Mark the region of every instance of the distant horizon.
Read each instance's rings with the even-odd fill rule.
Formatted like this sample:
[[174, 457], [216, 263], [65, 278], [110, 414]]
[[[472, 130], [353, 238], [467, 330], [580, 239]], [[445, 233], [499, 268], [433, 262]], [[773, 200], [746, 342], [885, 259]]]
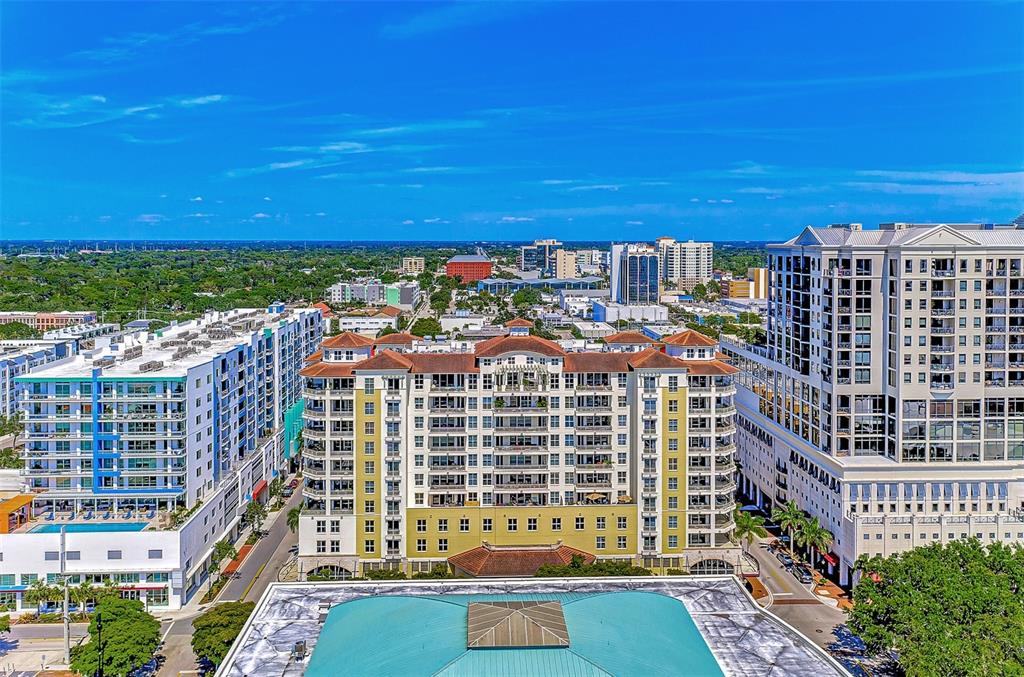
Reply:
[[528, 2], [160, 3], [68, 1], [4, 4], [0, 168], [0, 239], [171, 240], [298, 241], [500, 241], [561, 233], [564, 241], [636, 241], [676, 232], [686, 239], [772, 241], [790, 237], [807, 224], [897, 221], [991, 223], [1013, 218], [1024, 209], [1024, 58], [1024, 3], [732, 2]]

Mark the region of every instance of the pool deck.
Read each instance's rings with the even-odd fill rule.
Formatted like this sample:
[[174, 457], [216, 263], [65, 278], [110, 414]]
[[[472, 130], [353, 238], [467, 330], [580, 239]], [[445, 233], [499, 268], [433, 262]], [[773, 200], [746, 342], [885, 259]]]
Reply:
[[96, 532], [102, 531], [98, 525], [106, 525], [110, 527], [110, 531], [116, 530], [116, 525], [145, 523], [145, 527], [137, 531], [143, 531], [149, 529], [160, 529], [160, 513], [156, 514], [153, 519], [146, 519], [146, 513], [139, 514], [137, 513], [130, 518], [125, 518], [122, 513], [116, 516], [112, 514], [109, 519], [103, 520], [102, 513], [94, 514], [92, 519], [87, 520], [78, 515], [74, 519], [70, 519], [58, 513], [54, 520], [47, 520], [42, 517], [34, 518], [25, 523], [12, 533], [19, 534], [30, 533], [35, 527], [46, 526], [58, 528], [62, 526], [83, 525], [92, 525]]
[[[260, 675], [303, 675], [331, 606], [371, 595], [518, 594], [561, 594], [579, 592], [648, 591], [681, 600], [725, 675], [740, 677], [793, 675], [823, 677], [848, 674], [828, 654], [783, 621], [758, 606], [734, 576], [687, 576], [683, 577], [474, 579], [335, 583], [271, 583], [217, 673], [217, 677], [246, 677]], [[307, 642], [307, 659], [299, 665], [289, 657], [296, 640]]]

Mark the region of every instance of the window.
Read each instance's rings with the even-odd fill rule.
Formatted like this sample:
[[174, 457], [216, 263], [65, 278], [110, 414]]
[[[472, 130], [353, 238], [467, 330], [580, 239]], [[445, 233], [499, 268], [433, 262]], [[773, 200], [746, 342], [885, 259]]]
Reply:
[[448, 538], [440, 538], [438, 541], [438, 548], [439, 552], [448, 552]]
[[482, 532], [491, 532], [493, 529], [493, 518], [482, 518]]
[[575, 530], [585, 530], [585, 518], [581, 516], [575, 518]]
[[364, 551], [367, 553], [371, 553], [375, 552], [375, 541], [368, 539], [364, 541]]
[[602, 516], [598, 516], [596, 519], [596, 529], [601, 530], [606, 529], [606, 518]]
[[619, 530], [623, 530], [627, 529], [628, 519], [626, 516], [618, 516], [617, 519], [617, 527]]
[[507, 531], [512, 532], [517, 531], [517, 518], [508, 518], [507, 523]]
[[617, 549], [626, 549], [627, 545], [627, 536], [617, 536]]
[[107, 550], [107, 560], [118, 560], [122, 559], [122, 550]]
[[448, 532], [448, 520], [443, 518], [438, 520], [438, 532]]
[[551, 517], [551, 527], [552, 531], [561, 531], [561, 517]]
[[425, 533], [427, 529], [427, 519], [416, 519], [416, 531], [419, 533]]
[[460, 518], [459, 528], [460, 532], [469, 532], [470, 528], [470, 522], [468, 518]]
[[162, 559], [163, 553], [162, 549], [149, 549], [148, 552], [148, 559]]
[[416, 552], [421, 553], [426, 552], [427, 548], [427, 543], [426, 539], [416, 539]]
[[596, 549], [606, 549], [606, 538], [603, 536], [597, 536], [595, 544]]
[[537, 518], [527, 518], [527, 530], [532, 532], [533, 531], [537, 531]]

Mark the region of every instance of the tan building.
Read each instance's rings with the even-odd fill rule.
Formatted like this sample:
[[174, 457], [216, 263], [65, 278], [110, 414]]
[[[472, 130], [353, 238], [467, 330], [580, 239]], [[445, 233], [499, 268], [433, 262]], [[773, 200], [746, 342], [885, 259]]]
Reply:
[[408, 274], [417, 275], [425, 271], [425, 261], [424, 257], [403, 257], [402, 261], [401, 270], [403, 274]]
[[689, 330], [643, 350], [611, 340], [603, 352], [566, 352], [557, 343], [529, 335], [527, 326], [512, 322], [506, 334], [480, 342], [471, 353], [424, 353], [399, 344], [344, 334], [326, 340], [315, 360], [305, 369], [304, 506], [298, 535], [301, 571], [341, 578], [383, 567], [422, 572], [487, 544], [508, 549], [566, 546], [599, 558], [628, 560], [657, 569], [734, 571], [740, 551], [730, 545], [734, 505], [734, 367], [716, 357], [716, 342]]
[[555, 266], [554, 277], [558, 279], [569, 279], [578, 277], [578, 273], [577, 262], [575, 253], [560, 249], [555, 251], [554, 257], [555, 261]]
[[726, 298], [739, 299], [766, 299], [768, 291], [768, 268], [748, 268], [746, 279], [723, 280], [721, 284], [722, 296]]
[[692, 289], [695, 285], [707, 283], [713, 277], [713, 244], [709, 242], [679, 241], [670, 237], [659, 237], [655, 244], [660, 257], [660, 273], [663, 281], [685, 289]]
[[96, 311], [29, 312], [17, 311], [2, 311], [0, 315], [0, 324], [17, 323], [22, 323], [39, 332], [44, 332], [84, 323], [95, 323], [97, 316]]

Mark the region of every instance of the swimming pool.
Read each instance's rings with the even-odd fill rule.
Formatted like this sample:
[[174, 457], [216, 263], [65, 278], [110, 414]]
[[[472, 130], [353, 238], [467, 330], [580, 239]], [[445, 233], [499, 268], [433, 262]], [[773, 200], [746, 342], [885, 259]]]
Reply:
[[39, 525], [31, 529], [29, 533], [59, 533], [63, 526], [67, 533], [86, 532], [122, 532], [141, 531], [149, 524], [146, 522], [124, 522], [106, 523], [101, 522], [97, 523], [85, 523], [63, 524], [56, 523]]

